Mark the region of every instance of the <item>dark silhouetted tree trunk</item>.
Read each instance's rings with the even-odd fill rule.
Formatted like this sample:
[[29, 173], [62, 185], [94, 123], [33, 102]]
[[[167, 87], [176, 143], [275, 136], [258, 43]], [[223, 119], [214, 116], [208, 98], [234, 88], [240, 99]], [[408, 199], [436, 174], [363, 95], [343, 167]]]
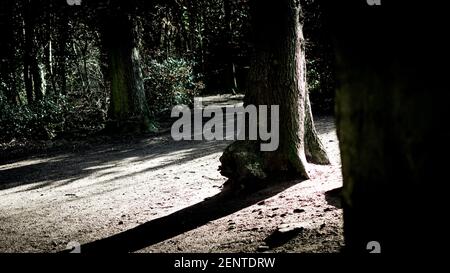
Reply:
[[[432, 251], [443, 235], [434, 224], [443, 216], [440, 193], [444, 180], [439, 175], [449, 176], [445, 171], [448, 166], [448, 143], [449, 135], [447, 126], [449, 117], [448, 92], [443, 92], [448, 83], [439, 62], [448, 63], [448, 42], [441, 42], [446, 15], [437, 13], [440, 9], [431, 9], [422, 5], [417, 6], [406, 1], [382, 2], [382, 6], [369, 6], [363, 1], [346, 1], [332, 4], [326, 8], [330, 31], [334, 36], [337, 55], [340, 86], [337, 95], [337, 116], [344, 182], [343, 199], [346, 249], [351, 252], [367, 252], [368, 242], [375, 241], [380, 244], [382, 253], [418, 253]], [[422, 18], [427, 14], [434, 18]]]
[[0, 42], [0, 77], [4, 82], [5, 85], [3, 89], [5, 93], [4, 94], [10, 104], [17, 105], [20, 101], [19, 93], [20, 89], [18, 87], [17, 75], [18, 59], [16, 55], [16, 48], [19, 41], [15, 34], [17, 30], [17, 25], [20, 23], [15, 20], [14, 15], [18, 8], [17, 9], [18, 4], [14, 1], [10, 0], [0, 1], [0, 37], [2, 37], [2, 42]]
[[[262, 179], [273, 176], [284, 175], [307, 178], [306, 165], [307, 161], [305, 153], [306, 149], [310, 154], [310, 158], [316, 161], [328, 162], [319, 139], [315, 135], [314, 125], [309, 110], [306, 85], [305, 42], [302, 32], [301, 17], [301, 9], [298, 1], [292, 0], [271, 1], [267, 0], [258, 0], [251, 3], [255, 54], [251, 64], [248, 89], [245, 99], [245, 105], [280, 105], [280, 118], [279, 125], [280, 141], [278, 150], [271, 152], [260, 152], [257, 143], [238, 141], [228, 147], [221, 158], [221, 173], [233, 180]], [[309, 141], [307, 150], [305, 144], [305, 135]], [[316, 156], [320, 149], [321, 156]], [[316, 141], [320, 144], [312, 144]], [[306, 128], [307, 123], [310, 127]]]

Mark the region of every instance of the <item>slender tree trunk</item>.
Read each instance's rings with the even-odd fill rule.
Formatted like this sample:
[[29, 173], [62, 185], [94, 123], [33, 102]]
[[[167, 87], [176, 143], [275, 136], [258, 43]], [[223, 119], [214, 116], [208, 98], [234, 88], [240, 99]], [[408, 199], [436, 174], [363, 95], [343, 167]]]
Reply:
[[5, 95], [9, 103], [16, 106], [18, 103], [18, 89], [16, 75], [17, 75], [16, 66], [16, 48], [17, 38], [15, 34], [16, 28], [16, 20], [14, 20], [14, 15], [18, 4], [9, 0], [0, 2], [0, 19], [0, 37], [2, 37], [2, 42], [0, 42], [0, 81], [6, 82]]
[[233, 38], [232, 17], [232, 9], [231, 0], [224, 0], [225, 25], [226, 27], [226, 58], [229, 62], [227, 65], [228, 69], [227, 74], [228, 80], [228, 84], [232, 92], [235, 93], [238, 89], [236, 74], [236, 66], [234, 60]]
[[9, 102], [13, 105], [20, 105], [20, 97], [18, 93], [18, 89], [16, 75], [14, 70], [12, 70], [9, 75], [9, 82], [10, 86], [8, 94], [8, 98]]
[[[199, 35], [198, 39], [199, 47], [199, 60], [201, 68], [201, 73], [205, 75], [208, 71], [207, 54], [206, 54], [208, 46], [207, 42], [209, 42], [205, 38], [208, 32], [208, 27], [209, 27], [206, 21], [206, 9], [204, 8], [200, 8], [197, 3], [195, 6], [196, 6], [197, 16], [199, 16], [198, 22], [199, 30], [198, 35]], [[205, 1], [202, 4], [206, 5]]]
[[183, 54], [189, 50], [188, 43], [188, 32], [185, 25], [184, 21], [184, 17], [185, 13], [184, 6], [181, 4], [176, 4], [173, 8], [174, 17], [176, 26], [176, 31], [174, 39], [174, 43], [175, 51], [178, 56], [182, 56]]
[[45, 27], [46, 29], [46, 36], [47, 43], [44, 50], [45, 62], [45, 70], [46, 78], [47, 83], [45, 87], [47, 96], [49, 94], [55, 95], [57, 91], [56, 90], [56, 82], [54, 70], [53, 39], [53, 30], [55, 27], [53, 18], [55, 17], [55, 9], [52, 2], [48, 2], [45, 9], [46, 19]]
[[23, 2], [23, 10], [24, 38], [24, 61], [23, 65], [24, 71], [24, 80], [28, 103], [31, 103], [35, 100], [39, 100], [43, 98], [44, 91], [42, 75], [43, 75], [39, 64], [37, 53], [38, 49], [36, 44], [34, 31], [35, 25], [35, 16], [32, 12], [34, 8], [34, 4], [28, 0]]
[[[280, 109], [279, 132], [280, 140], [278, 150], [271, 152], [258, 152], [259, 145], [245, 141], [237, 141], [228, 147], [221, 158], [221, 173], [233, 180], [262, 179], [273, 176], [285, 175], [299, 177], [308, 178], [306, 167], [305, 126], [307, 122], [307, 102], [305, 52], [305, 43], [302, 31], [300, 6], [298, 1], [292, 0], [271, 1], [267, 0], [256, 0], [251, 3], [253, 23], [254, 42], [255, 54], [251, 64], [249, 79], [249, 88], [245, 98], [245, 105], [279, 105]], [[309, 137], [314, 132], [312, 118], [308, 119], [310, 126], [306, 133]], [[310, 152], [317, 152], [317, 149], [309, 149]], [[316, 155], [312, 153], [311, 158], [316, 159]]]
[[188, 9], [189, 25], [189, 31], [188, 35], [189, 39], [189, 47], [194, 57], [199, 60], [200, 59], [198, 55], [198, 34], [199, 30], [198, 25], [198, 5], [197, 1], [188, 1], [187, 4]]
[[56, 81], [54, 71], [54, 66], [53, 47], [52, 49], [53, 45], [51, 38], [49, 38], [48, 45], [46, 49], [46, 64], [45, 62], [46, 68], [46, 72], [48, 73], [48, 77], [50, 82], [50, 88], [46, 87], [47, 92], [52, 94], [56, 94]]
[[24, 41], [23, 46], [24, 44], [23, 53], [23, 72], [25, 88], [27, 99], [28, 104], [32, 104], [34, 100], [33, 91], [33, 86], [31, 68], [32, 57], [33, 47], [33, 36], [32, 32], [33, 28], [31, 20], [30, 8], [29, 5], [30, 5], [29, 1], [23, 1], [23, 27]]
[[28, 104], [32, 104], [34, 100], [33, 95], [33, 88], [32, 79], [29, 70], [29, 65], [28, 60], [26, 57], [24, 60], [24, 80], [26, 95]]
[[68, 52], [67, 47], [67, 43], [69, 39], [69, 25], [66, 7], [62, 7], [60, 16], [58, 19], [58, 30], [59, 34], [57, 60], [58, 68], [59, 92], [64, 95], [68, 94], [67, 93], [67, 58]]
[[31, 60], [30, 70], [32, 77], [34, 95], [36, 100], [40, 100], [43, 99], [45, 87], [44, 86], [43, 72], [41, 68], [37, 59], [37, 56], [33, 56], [35, 57]]
[[140, 58], [136, 43], [133, 22], [126, 13], [121, 11], [115, 12], [107, 15], [103, 27], [103, 37], [104, 49], [107, 55], [108, 61], [108, 71], [110, 83], [111, 94], [111, 98], [109, 110], [109, 118], [111, 122], [108, 129], [123, 131], [149, 131], [154, 130], [151, 123], [149, 110], [147, 104], [145, 94], [142, 74], [140, 66]]

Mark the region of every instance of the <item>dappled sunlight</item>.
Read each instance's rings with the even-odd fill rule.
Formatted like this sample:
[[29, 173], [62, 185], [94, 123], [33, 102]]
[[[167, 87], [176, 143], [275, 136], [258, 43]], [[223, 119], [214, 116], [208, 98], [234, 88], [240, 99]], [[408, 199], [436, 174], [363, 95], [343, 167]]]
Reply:
[[[157, 141], [144, 139], [132, 144], [123, 143], [112, 146], [105, 145], [89, 150], [74, 154], [20, 161], [4, 166], [1, 172], [3, 189], [0, 190], [1, 202], [0, 218], [14, 217], [25, 223], [31, 221], [44, 221], [36, 231], [26, 230], [44, 242], [48, 232], [52, 232], [55, 243], [49, 242], [38, 247], [35, 251], [58, 249], [58, 245], [74, 239], [84, 243], [107, 237], [193, 206], [219, 194], [226, 179], [218, 172], [219, 158], [229, 142], [209, 141], [197, 141], [175, 142], [163, 137]], [[318, 128], [323, 128], [321, 137], [328, 152], [332, 157], [332, 166], [311, 165], [310, 169], [311, 179], [292, 187], [276, 195], [265, 202], [277, 204], [288, 211], [295, 209], [294, 196], [309, 196], [319, 192], [322, 201], [314, 201], [310, 204], [326, 204], [324, 192], [341, 186], [339, 170], [340, 162], [336, 137], [330, 118], [320, 118], [316, 121]], [[221, 219], [212, 222], [203, 227], [188, 232], [177, 239], [183, 245], [183, 241], [190, 236], [200, 236], [199, 231], [216, 227], [225, 220]], [[252, 211], [258, 208], [249, 202], [249, 207], [236, 210], [228, 216], [238, 220], [242, 217], [251, 217]], [[167, 247], [163, 241], [144, 251], [152, 251], [155, 247], [163, 251]], [[314, 226], [313, 220], [304, 218], [303, 222], [309, 226]], [[14, 173], [23, 173], [27, 170], [20, 180], [15, 179]], [[54, 230], [38, 234], [48, 226]], [[40, 211], [41, 218], [37, 220], [33, 213]], [[72, 223], [79, 228], [74, 229], [66, 227]], [[213, 243], [205, 241], [205, 247]], [[194, 248], [204, 249], [197, 244]], [[297, 216], [290, 213], [288, 218]], [[15, 211], [21, 214], [11, 214]]]

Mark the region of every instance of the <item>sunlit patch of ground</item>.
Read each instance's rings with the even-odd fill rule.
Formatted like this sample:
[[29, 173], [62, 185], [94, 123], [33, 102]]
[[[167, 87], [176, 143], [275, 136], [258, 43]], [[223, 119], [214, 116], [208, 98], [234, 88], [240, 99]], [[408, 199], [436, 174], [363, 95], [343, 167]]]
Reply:
[[[229, 142], [207, 141], [178, 142], [172, 141], [168, 134], [157, 138], [136, 140], [126, 143], [105, 144], [91, 149], [75, 153], [64, 153], [50, 157], [37, 157], [0, 166], [0, 252], [54, 252], [63, 250], [73, 240], [82, 244], [111, 236], [199, 203], [219, 193], [225, 180], [217, 171], [221, 154]], [[296, 183], [280, 192], [270, 194], [270, 189], [266, 189], [268, 198], [200, 226], [139, 250], [143, 252], [254, 252], [258, 251], [293, 252], [337, 252], [343, 244], [342, 227], [342, 211], [339, 207], [338, 196], [326, 193], [341, 186], [340, 158], [333, 118], [328, 117], [315, 120], [318, 130], [332, 162], [329, 166], [310, 165], [310, 180]], [[290, 239], [268, 247], [265, 241], [275, 230], [286, 225], [300, 227]]]

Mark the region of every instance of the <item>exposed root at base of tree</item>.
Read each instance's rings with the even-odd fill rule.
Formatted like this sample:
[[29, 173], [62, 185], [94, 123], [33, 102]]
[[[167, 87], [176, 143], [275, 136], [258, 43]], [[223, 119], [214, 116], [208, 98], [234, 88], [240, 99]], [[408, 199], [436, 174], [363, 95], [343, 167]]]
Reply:
[[[259, 187], [263, 186], [264, 182], [268, 180], [281, 179], [281, 180], [292, 179], [308, 179], [306, 172], [303, 168], [299, 169], [298, 164], [293, 159], [288, 157], [278, 158], [276, 164], [274, 162], [274, 158], [270, 156], [270, 152], [264, 152], [260, 151], [260, 144], [256, 141], [236, 141], [227, 147], [220, 159], [221, 165], [219, 168], [221, 174], [230, 179], [228, 184], [235, 184], [236, 186], [253, 187]], [[274, 164], [278, 166], [276, 171], [273, 171]]]

